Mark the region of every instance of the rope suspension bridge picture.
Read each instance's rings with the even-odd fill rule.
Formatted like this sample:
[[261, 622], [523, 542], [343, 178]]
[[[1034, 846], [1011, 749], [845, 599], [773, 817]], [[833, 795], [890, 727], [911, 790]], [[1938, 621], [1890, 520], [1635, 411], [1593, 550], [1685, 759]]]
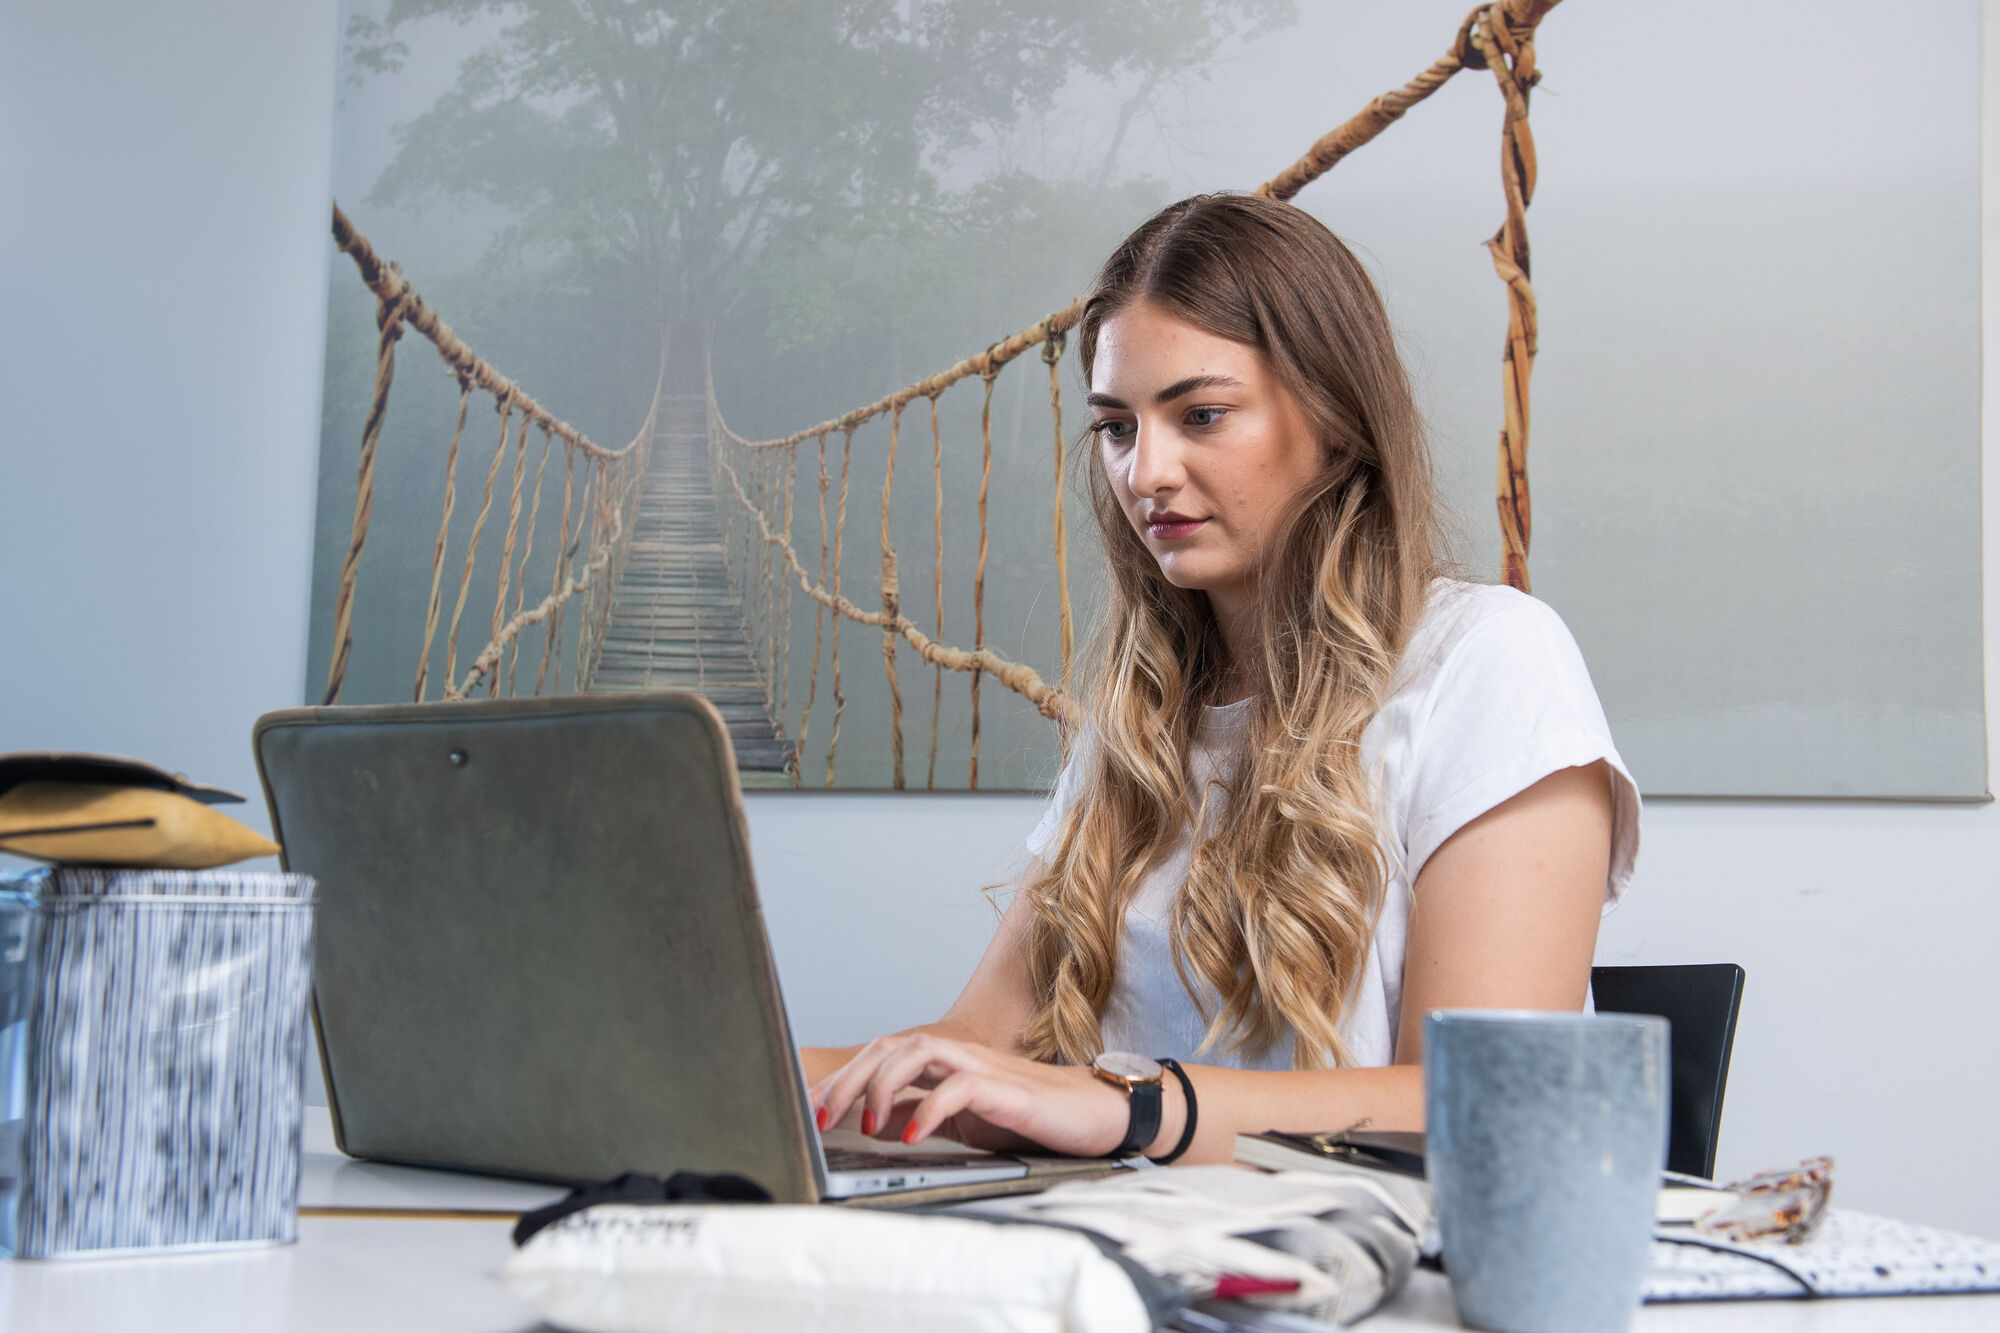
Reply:
[[[1069, 332], [1083, 314], [1081, 298], [970, 356], [859, 407], [775, 437], [751, 440], [731, 426], [704, 330], [666, 332], [639, 430], [620, 444], [594, 442], [469, 346], [337, 206], [332, 236], [376, 302], [374, 371], [354, 467], [353, 509], [331, 608], [325, 703], [341, 702], [357, 655], [408, 654], [405, 697], [421, 700], [675, 688], [702, 692], [725, 716], [746, 785], [835, 787], [864, 746], [893, 789], [993, 787], [981, 754], [997, 708], [1033, 710], [1056, 735], [1080, 720], [1076, 666], [1082, 588], [1073, 591], [1068, 504], [1080, 418], [1063, 404]], [[1471, 11], [1443, 54], [1407, 83], [1374, 98], [1257, 190], [1287, 201], [1465, 70], [1487, 70], [1499, 90], [1501, 226], [1485, 244], [1505, 293], [1496, 499], [1504, 581], [1527, 590], [1531, 527], [1526, 463], [1537, 322], [1526, 221], [1537, 167], [1528, 116], [1537, 27], [1558, 0], [1496, 0]], [[434, 350], [457, 388], [455, 413], [414, 436], [438, 441], [404, 463], [443, 488], [421, 545], [429, 561], [369, 575], [401, 583], [423, 611], [403, 649], [356, 634], [356, 600], [370, 595], [361, 571], [384, 558], [371, 544], [399, 357], [412, 331]], [[1028, 513], [1052, 535], [1043, 566], [1050, 595], [1034, 604], [1052, 651], [1036, 662], [1002, 649], [991, 593], [1027, 574], [995, 559], [994, 528]], [[996, 386], [1048, 407], [1033, 481], [994, 490]], [[885, 727], [857, 734], [847, 707], [862, 672], [888, 692]], [[849, 553], [865, 553], [872, 578], [855, 579]], [[962, 709], [963, 741], [939, 744]], [[947, 486], [962, 472], [977, 488]]]
[[642, 484], [636, 519], [611, 599], [611, 607], [590, 688], [600, 692], [663, 687], [699, 691], [722, 712], [730, 730], [739, 768], [748, 776], [793, 773], [795, 750], [782, 731], [784, 692], [773, 698], [770, 682], [779, 678], [753, 652], [742, 599], [728, 565], [710, 464], [709, 407], [705, 395], [681, 394], [661, 399], [651, 464]]

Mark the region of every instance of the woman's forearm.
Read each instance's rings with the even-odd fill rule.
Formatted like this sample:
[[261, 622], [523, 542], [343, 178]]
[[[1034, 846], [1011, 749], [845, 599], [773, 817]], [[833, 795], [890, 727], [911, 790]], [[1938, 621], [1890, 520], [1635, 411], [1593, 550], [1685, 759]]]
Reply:
[[[1424, 1124], [1422, 1070], [1416, 1065], [1313, 1071], [1248, 1071], [1222, 1067], [1187, 1065], [1186, 1070], [1197, 1096], [1196, 1138], [1181, 1161], [1191, 1163], [1232, 1161], [1236, 1134], [1273, 1130], [1306, 1133], [1340, 1130], [1365, 1119], [1373, 1130], [1421, 1130]], [[1144, 1151], [1157, 1158], [1176, 1146], [1185, 1126], [1185, 1104], [1179, 1081], [1169, 1073], [1165, 1080], [1161, 1134]]]

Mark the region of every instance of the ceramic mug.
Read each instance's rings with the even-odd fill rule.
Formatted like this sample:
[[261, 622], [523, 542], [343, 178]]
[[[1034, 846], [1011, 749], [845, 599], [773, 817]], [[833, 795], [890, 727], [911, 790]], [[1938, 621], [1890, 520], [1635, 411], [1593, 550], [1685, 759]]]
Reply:
[[1514, 1011], [1447, 1010], [1428, 1014], [1424, 1027], [1427, 1162], [1454, 1301], [1465, 1324], [1502, 1333], [1601, 1333], [1628, 1328], [1637, 1308], [1668, 1141], [1669, 1025], [1663, 1018], [1636, 1015]]

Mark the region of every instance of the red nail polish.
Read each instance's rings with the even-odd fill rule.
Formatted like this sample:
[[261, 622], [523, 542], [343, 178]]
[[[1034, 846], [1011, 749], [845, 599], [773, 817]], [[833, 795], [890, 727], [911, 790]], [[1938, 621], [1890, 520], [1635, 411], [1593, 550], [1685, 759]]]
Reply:
[[917, 1124], [914, 1120], [907, 1124], [902, 1134], [902, 1141], [906, 1144], [915, 1144], [922, 1137], [919, 1133]]
[[861, 1130], [866, 1135], [872, 1135], [876, 1128], [876, 1118], [872, 1109], [864, 1109], [861, 1122]]
[[1239, 1300], [1246, 1296], [1265, 1294], [1289, 1294], [1298, 1291], [1300, 1283], [1295, 1279], [1270, 1279], [1238, 1274], [1223, 1274], [1218, 1277], [1213, 1297], [1219, 1300]]
[[830, 1119], [828, 1109], [823, 1103], [816, 1108], [815, 1117], [816, 1125], [819, 1131], [824, 1132], [829, 1129]]

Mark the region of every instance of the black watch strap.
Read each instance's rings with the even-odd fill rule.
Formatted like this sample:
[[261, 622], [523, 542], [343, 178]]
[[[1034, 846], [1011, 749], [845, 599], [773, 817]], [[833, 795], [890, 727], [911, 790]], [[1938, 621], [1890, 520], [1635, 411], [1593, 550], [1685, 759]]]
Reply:
[[1117, 1158], [1125, 1158], [1138, 1153], [1157, 1137], [1161, 1124], [1163, 1112], [1162, 1081], [1155, 1081], [1127, 1084], [1130, 1117], [1125, 1138], [1110, 1155]]

